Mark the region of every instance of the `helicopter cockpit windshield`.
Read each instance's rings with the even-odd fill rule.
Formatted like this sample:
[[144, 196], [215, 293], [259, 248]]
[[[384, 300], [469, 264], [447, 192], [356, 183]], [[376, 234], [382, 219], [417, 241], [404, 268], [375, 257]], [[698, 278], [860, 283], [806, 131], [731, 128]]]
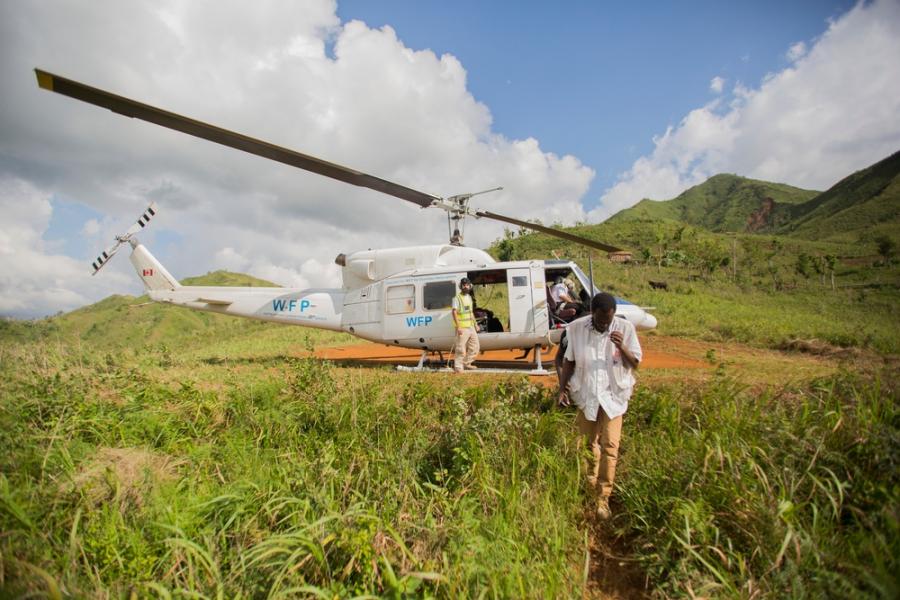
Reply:
[[[580, 268], [577, 264], [572, 263], [571, 267], [573, 273], [578, 280], [581, 285], [582, 289], [586, 290], [591, 289], [592, 285], [590, 279]], [[593, 292], [589, 295], [592, 297], [601, 291], [595, 286], [593, 286]]]

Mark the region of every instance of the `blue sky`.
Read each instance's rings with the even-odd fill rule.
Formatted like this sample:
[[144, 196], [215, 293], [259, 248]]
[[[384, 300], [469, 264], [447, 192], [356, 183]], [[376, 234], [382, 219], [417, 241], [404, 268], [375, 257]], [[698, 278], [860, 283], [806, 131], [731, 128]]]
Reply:
[[710, 81], [718, 75], [733, 83], [758, 84], [766, 74], [787, 67], [785, 52], [794, 42], [809, 42], [824, 32], [828, 20], [845, 13], [855, 4], [851, 1], [826, 0], [734, 2], [710, 1], [660, 2], [479, 2], [468, 0], [437, 2], [344, 0], [337, 5], [341, 20], [361, 19], [372, 27], [391, 26], [407, 46], [456, 55], [468, 69], [468, 87], [476, 98], [491, 107], [495, 129], [512, 138], [536, 137], [544, 150], [560, 154], [572, 154], [597, 171], [589, 195], [597, 198], [636, 158], [652, 149], [652, 138], [680, 120], [690, 110], [711, 100]]
[[[32, 69], [36, 67], [441, 196], [504, 186], [503, 191], [477, 197], [477, 208], [546, 223], [598, 222], [644, 198], [667, 199], [721, 171], [820, 190], [900, 149], [900, 0], [775, 2], [378, 2], [319, 0], [33, 0], [26, 3], [0, 3], [0, 74], [4, 83], [0, 117], [0, 316], [33, 317], [72, 309], [115, 293], [140, 294], [141, 286], [124, 257], [117, 257], [94, 278], [88, 263], [155, 200], [160, 212], [140, 238], [179, 279], [218, 269], [244, 272], [291, 287], [340, 287], [334, 255], [361, 249], [440, 243], [447, 238], [445, 215], [142, 123], [38, 89]], [[465, 243], [484, 248], [503, 233], [503, 225], [482, 220], [468, 225]]]

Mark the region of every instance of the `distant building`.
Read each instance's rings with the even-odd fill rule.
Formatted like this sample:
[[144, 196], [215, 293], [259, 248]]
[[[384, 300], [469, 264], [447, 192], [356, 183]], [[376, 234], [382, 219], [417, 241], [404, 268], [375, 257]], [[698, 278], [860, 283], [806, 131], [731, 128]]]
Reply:
[[608, 257], [611, 262], [618, 263], [628, 263], [632, 261], [633, 257], [631, 252], [623, 251], [618, 251], [616, 252], [612, 252], [608, 254]]

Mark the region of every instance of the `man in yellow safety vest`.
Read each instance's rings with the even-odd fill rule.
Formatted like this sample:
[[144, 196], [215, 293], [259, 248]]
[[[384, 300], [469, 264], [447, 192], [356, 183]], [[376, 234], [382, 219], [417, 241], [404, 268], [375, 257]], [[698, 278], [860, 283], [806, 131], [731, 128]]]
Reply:
[[471, 281], [465, 277], [459, 283], [460, 292], [452, 299], [452, 313], [456, 334], [456, 339], [454, 359], [454, 370], [458, 373], [468, 370], [478, 369], [473, 363], [479, 350], [479, 342], [477, 334], [477, 325], [474, 314], [473, 287]]

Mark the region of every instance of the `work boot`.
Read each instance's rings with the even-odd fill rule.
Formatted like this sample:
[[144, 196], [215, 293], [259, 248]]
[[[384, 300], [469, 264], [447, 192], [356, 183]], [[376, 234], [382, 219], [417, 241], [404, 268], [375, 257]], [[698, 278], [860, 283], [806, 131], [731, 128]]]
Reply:
[[602, 496], [598, 498], [596, 506], [596, 515], [599, 520], [607, 520], [611, 518], [611, 511], [609, 506], [608, 497]]

